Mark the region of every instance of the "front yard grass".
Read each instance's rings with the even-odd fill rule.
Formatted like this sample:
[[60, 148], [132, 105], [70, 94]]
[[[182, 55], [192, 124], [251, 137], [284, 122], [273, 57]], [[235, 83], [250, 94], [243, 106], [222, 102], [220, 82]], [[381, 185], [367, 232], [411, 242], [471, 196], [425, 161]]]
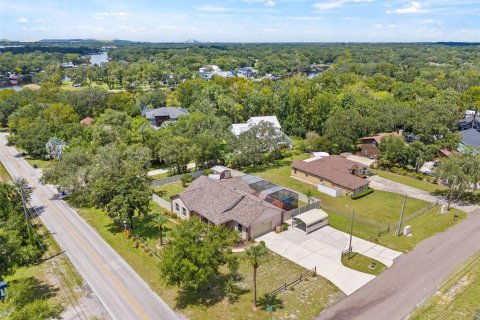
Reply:
[[[193, 292], [182, 292], [176, 288], [167, 286], [164, 281], [159, 269], [159, 260], [140, 249], [135, 248], [134, 241], [125, 239], [119, 228], [115, 226], [105, 213], [100, 210], [89, 208], [83, 208], [78, 210], [80, 214], [134, 269], [165, 302], [190, 319], [215, 319], [219, 320], [242, 319], [285, 319], [286, 312], [297, 319], [310, 319], [335, 302], [344, 297], [342, 293], [332, 284], [327, 280], [319, 276], [311, 278], [294, 287], [293, 291], [288, 290], [277, 296], [275, 304], [277, 308], [272, 314], [259, 307], [255, 313], [252, 309], [253, 298], [252, 285], [252, 268], [240, 252], [238, 255], [240, 259], [239, 274], [235, 282], [238, 294], [238, 300], [234, 302], [229, 302], [220, 289], [225, 286], [225, 277], [221, 276], [213, 280], [209, 291]], [[259, 267], [257, 276], [258, 295], [259, 299], [266, 293], [304, 273], [306, 269], [270, 251], [268, 261]], [[135, 217], [135, 223], [136, 229], [139, 234], [143, 232], [145, 237], [152, 237], [153, 241], [157, 241], [158, 237], [154, 230], [148, 232], [143, 230], [145, 226], [144, 219]]]
[[174, 195], [176, 195], [184, 191], [186, 187], [183, 187], [181, 182], [177, 182], [173, 183], [160, 186], [157, 186], [152, 188], [154, 193], [160, 197], [167, 201], [171, 201], [170, 197]]
[[[480, 261], [479, 257], [480, 251], [477, 254], [469, 259], [455, 272], [448, 278], [453, 281], [448, 281], [445, 287], [440, 290], [436, 294], [417, 310], [412, 314], [411, 319], [416, 320], [443, 319], [441, 320], [471, 319], [480, 319]], [[459, 272], [465, 268], [465, 272]]]
[[[341, 260], [343, 265], [352, 269], [362, 272], [374, 275], [380, 274], [386, 267], [385, 265], [378, 261], [374, 259], [367, 257], [356, 252], [352, 252], [351, 255], [352, 255], [349, 260], [348, 255], [342, 256]], [[373, 264], [375, 265], [374, 270], [368, 267]]]
[[372, 172], [383, 178], [396, 182], [412, 187], [431, 193], [438, 193], [447, 190], [447, 187], [441, 185], [435, 184], [422, 180], [417, 179], [407, 176], [400, 175], [380, 170], [372, 170]]
[[11, 178], [9, 174], [4, 166], [2, 162], [0, 162], [0, 182], [10, 182], [11, 180]]

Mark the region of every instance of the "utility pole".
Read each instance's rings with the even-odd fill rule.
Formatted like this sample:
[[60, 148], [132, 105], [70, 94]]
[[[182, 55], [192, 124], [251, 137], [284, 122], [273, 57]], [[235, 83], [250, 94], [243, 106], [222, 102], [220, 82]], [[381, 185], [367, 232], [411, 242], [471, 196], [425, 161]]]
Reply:
[[398, 229], [396, 235], [399, 236], [401, 235], [401, 230], [403, 222], [405, 206], [407, 197], [407, 195], [405, 194], [402, 207], [400, 219]]
[[353, 229], [354, 220], [354, 216], [355, 212], [353, 208], [352, 211], [352, 215], [351, 222], [350, 233], [349, 246], [348, 259], [351, 259], [352, 247]]
[[22, 181], [17, 181], [17, 188], [19, 189], [22, 200], [23, 207], [25, 220], [26, 222], [27, 230], [30, 241], [31, 239], [31, 234], [29, 224], [28, 215], [27, 211], [25, 198], [24, 191], [24, 185], [20, 182]]

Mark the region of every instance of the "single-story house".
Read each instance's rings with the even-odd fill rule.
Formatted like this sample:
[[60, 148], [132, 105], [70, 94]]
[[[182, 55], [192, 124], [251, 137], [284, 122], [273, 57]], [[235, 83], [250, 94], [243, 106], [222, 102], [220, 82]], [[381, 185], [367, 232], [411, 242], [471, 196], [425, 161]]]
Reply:
[[282, 223], [282, 216], [283, 210], [269, 202], [253, 194], [258, 191], [251, 188], [245, 178], [246, 176], [240, 176], [234, 177], [230, 174], [222, 172], [219, 177], [211, 177], [201, 176], [195, 180], [181, 193], [171, 197], [172, 201], [172, 206], [171, 211], [175, 213], [183, 219], [187, 219], [193, 216], [199, 217], [202, 221], [218, 225], [223, 225], [240, 232], [243, 240], [247, 240], [258, 237], [273, 230]]
[[242, 67], [238, 69], [236, 73], [238, 77], [250, 78], [256, 76], [258, 73], [259, 72], [251, 67]]
[[218, 76], [226, 78], [233, 77], [234, 73], [231, 71], [225, 71], [221, 70], [218, 66], [214, 65], [208, 65], [203, 67], [199, 68], [199, 74], [202, 79], [209, 80], [214, 76]]
[[457, 148], [458, 152], [465, 152], [468, 147], [472, 148], [476, 148], [475, 149], [480, 147], [480, 132], [479, 132], [475, 129], [471, 128], [471, 129], [461, 131], [460, 130], [461, 140]]
[[374, 158], [375, 157], [379, 154], [379, 147], [381, 143], [381, 140], [383, 137], [391, 135], [400, 136], [400, 134], [396, 132], [393, 132], [389, 133], [381, 133], [366, 137], [361, 138], [361, 143], [359, 146], [359, 150], [357, 154], [362, 156]]
[[368, 173], [368, 167], [359, 163], [349, 160], [337, 155], [330, 156], [312, 160], [311, 159], [294, 161], [291, 167], [291, 176], [302, 181], [315, 185], [319, 191], [332, 196], [337, 196], [344, 195], [348, 196], [357, 194], [369, 188], [369, 181], [364, 178]]
[[164, 122], [169, 121], [176, 121], [181, 116], [189, 114], [188, 110], [184, 108], [176, 107], [160, 107], [162, 108], [150, 109], [145, 109], [142, 113], [145, 118], [150, 121], [151, 124], [156, 127], [160, 127]]

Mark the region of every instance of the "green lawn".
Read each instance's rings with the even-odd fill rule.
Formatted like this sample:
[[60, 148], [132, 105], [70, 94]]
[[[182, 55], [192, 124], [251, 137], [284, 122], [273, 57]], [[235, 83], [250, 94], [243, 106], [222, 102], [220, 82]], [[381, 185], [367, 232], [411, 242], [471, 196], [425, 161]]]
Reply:
[[417, 179], [407, 176], [400, 175], [380, 170], [372, 170], [372, 172], [383, 178], [387, 179], [406, 185], [422, 190], [432, 193], [439, 192], [447, 190], [448, 189], [444, 186]]
[[[178, 308], [180, 312], [190, 319], [216, 319], [220, 320], [241, 319], [283, 319], [286, 312], [297, 319], [310, 319], [327, 307], [342, 298], [343, 294], [327, 280], [319, 276], [311, 278], [295, 287], [293, 291], [289, 290], [277, 296], [276, 304], [278, 307], [275, 312], [269, 313], [260, 308], [255, 313], [252, 309], [252, 268], [240, 253], [239, 277], [235, 283], [239, 294], [237, 302], [230, 302], [218, 289], [224, 285], [225, 277], [220, 277], [212, 281], [212, 289], [207, 292], [185, 292], [181, 295], [178, 289], [166, 285], [159, 270], [158, 259], [149, 255], [142, 249], [135, 249], [134, 241], [125, 239], [117, 227], [113, 225], [110, 219], [100, 210], [83, 208], [78, 211], [81, 215], [136, 271], [162, 299], [172, 307]], [[306, 271], [303, 267], [297, 265], [282, 257], [270, 252], [268, 261], [258, 269], [258, 291], [259, 297], [301, 274]], [[135, 223], [138, 232], [156, 241], [155, 230], [144, 231], [144, 221], [136, 218]]]
[[176, 195], [184, 191], [186, 189], [182, 186], [182, 182], [176, 182], [174, 183], [173, 183], [161, 186], [157, 186], [152, 188], [154, 193], [160, 197], [168, 201], [171, 201], [170, 197], [174, 195]]
[[46, 169], [52, 166], [52, 161], [39, 159], [35, 159], [28, 155], [24, 157], [27, 162], [33, 167], [34, 165], [38, 165], [36, 166], [41, 169]]
[[[471, 258], [449, 277], [445, 286], [417, 310], [412, 314], [411, 319], [418, 320], [440, 319], [444, 320], [471, 319], [475, 320], [480, 319], [480, 259], [478, 259], [479, 251], [475, 256]], [[465, 268], [465, 272], [460, 272]]]
[[[361, 253], [351, 252], [351, 257], [349, 260], [348, 255], [342, 256], [342, 261], [343, 265], [355, 270], [373, 275], [377, 275], [381, 273], [386, 267], [385, 265], [378, 261], [360, 254]], [[368, 267], [373, 264], [375, 265], [374, 270]]]
[[159, 174], [150, 176], [150, 179], [153, 180], [157, 180], [162, 179], [168, 177], [169, 177], [169, 173], [167, 172], [165, 173]]
[[9, 174], [2, 163], [0, 161], [0, 182], [7, 182], [11, 181], [11, 178]]

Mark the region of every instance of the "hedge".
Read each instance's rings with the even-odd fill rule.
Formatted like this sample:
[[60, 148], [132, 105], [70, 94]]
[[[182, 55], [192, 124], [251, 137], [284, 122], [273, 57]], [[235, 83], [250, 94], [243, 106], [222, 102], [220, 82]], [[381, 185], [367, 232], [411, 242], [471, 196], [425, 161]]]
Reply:
[[363, 197], [374, 192], [374, 189], [370, 188], [369, 188], [368, 189], [362, 192], [351, 196], [351, 199], [355, 200]]

